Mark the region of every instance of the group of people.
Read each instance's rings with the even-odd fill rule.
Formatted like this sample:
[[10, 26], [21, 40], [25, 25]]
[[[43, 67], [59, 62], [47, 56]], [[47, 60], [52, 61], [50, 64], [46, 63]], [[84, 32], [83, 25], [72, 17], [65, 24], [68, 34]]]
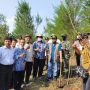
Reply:
[[[49, 81], [53, 79], [53, 80], [57, 80], [58, 76], [59, 78], [60, 70], [60, 66], [62, 62], [62, 67], [61, 67], [63, 72], [68, 72], [69, 66], [69, 60], [72, 53], [71, 47], [73, 47], [75, 50], [76, 58], [77, 62], [77, 66], [80, 66], [80, 61], [84, 61], [85, 64], [85, 61], [86, 60], [83, 60], [85, 52], [84, 47], [88, 46], [90, 48], [90, 42], [87, 35], [82, 35], [78, 36], [76, 40], [74, 41], [73, 46], [67, 39], [67, 35], [62, 35], [62, 41], [59, 41], [56, 35], [54, 34], [52, 34], [50, 41], [48, 37], [46, 37], [44, 41], [42, 35], [38, 35], [36, 36], [36, 40], [33, 44], [32, 41], [32, 39], [30, 35], [27, 35], [23, 38], [19, 39], [13, 39], [9, 37], [6, 37], [4, 40], [4, 44], [1, 48], [0, 46], [0, 90], [9, 90], [10, 87], [12, 87], [16, 90], [20, 90], [22, 89], [22, 85], [28, 85], [30, 82], [30, 77], [32, 73], [32, 79], [35, 80], [38, 78], [40, 80], [42, 80], [43, 72], [43, 70], [46, 63], [46, 69], [47, 73], [46, 76], [46, 80]], [[86, 82], [86, 78], [84, 81], [84, 87], [86, 88], [86, 87], [88, 88], [90, 83], [90, 80], [87, 79], [87, 84]], [[90, 61], [90, 54], [88, 54], [87, 57]], [[90, 50], [89, 51], [87, 47], [87, 52], [89, 52]], [[90, 90], [88, 89], [84, 89], [85, 90]], [[84, 65], [84, 64], [82, 65], [83, 67]]]

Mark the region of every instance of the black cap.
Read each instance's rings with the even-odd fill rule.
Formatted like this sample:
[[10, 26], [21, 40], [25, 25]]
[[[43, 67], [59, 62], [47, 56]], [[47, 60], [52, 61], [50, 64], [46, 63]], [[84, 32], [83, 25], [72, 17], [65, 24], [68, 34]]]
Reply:
[[82, 34], [82, 39], [83, 39], [87, 38], [88, 40], [88, 35], [89, 34], [86, 33]]

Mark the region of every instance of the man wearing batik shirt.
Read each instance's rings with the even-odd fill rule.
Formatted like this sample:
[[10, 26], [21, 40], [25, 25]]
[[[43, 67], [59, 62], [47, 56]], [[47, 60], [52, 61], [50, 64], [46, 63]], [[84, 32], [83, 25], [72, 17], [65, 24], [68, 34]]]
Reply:
[[25, 63], [25, 62], [27, 59], [27, 52], [28, 51], [24, 50], [24, 43], [25, 43], [24, 39], [21, 39], [20, 42], [20, 47], [15, 50], [14, 57], [15, 62], [14, 65], [14, 89], [16, 90], [20, 90], [21, 88], [22, 83], [23, 85], [24, 77]]
[[38, 77], [40, 77], [41, 79], [43, 71], [43, 70], [45, 63], [45, 46], [46, 46], [45, 42], [43, 42], [42, 38], [43, 40], [43, 36], [41, 35], [37, 35], [37, 41], [35, 41], [33, 45], [34, 55], [34, 59], [33, 72], [33, 78], [35, 79], [37, 77], [37, 73], [38, 73]]

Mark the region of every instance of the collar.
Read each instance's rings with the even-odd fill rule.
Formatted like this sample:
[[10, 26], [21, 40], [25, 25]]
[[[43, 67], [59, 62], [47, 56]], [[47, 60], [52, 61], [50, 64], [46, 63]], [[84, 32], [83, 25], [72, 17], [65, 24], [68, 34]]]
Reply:
[[5, 46], [3, 46], [5, 49], [7, 48], [10, 49], [13, 47], [9, 46], [11, 47], [9, 48]]

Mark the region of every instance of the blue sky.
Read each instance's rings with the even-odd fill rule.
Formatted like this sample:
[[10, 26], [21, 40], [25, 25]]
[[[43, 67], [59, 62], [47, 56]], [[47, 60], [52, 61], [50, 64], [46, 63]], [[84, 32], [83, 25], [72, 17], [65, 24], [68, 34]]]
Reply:
[[[34, 18], [37, 14], [38, 12], [39, 14], [43, 19], [43, 20], [42, 24], [39, 26], [38, 30], [38, 33], [42, 33], [43, 31], [43, 27], [44, 27], [46, 23], [45, 22], [46, 17], [51, 18], [53, 18], [54, 14], [54, 8], [52, 7], [57, 6], [60, 4], [60, 0], [24, 0], [28, 2], [31, 7], [31, 14]], [[16, 10], [18, 5], [18, 1], [22, 1], [20, 0], [1, 0], [0, 3], [0, 13], [4, 15], [5, 16], [6, 16], [7, 23], [9, 27], [10, 31], [10, 33], [13, 29], [15, 25], [15, 23], [14, 19], [16, 14]]]

